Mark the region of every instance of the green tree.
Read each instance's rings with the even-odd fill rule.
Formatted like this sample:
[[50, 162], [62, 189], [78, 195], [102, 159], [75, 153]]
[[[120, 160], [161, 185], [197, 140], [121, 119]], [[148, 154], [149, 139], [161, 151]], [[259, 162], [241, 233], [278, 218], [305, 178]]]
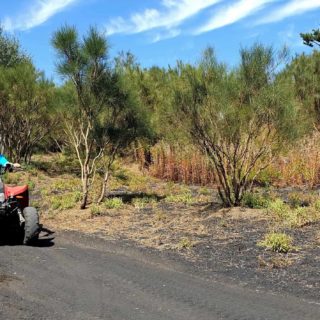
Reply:
[[103, 34], [99, 33], [95, 28], [90, 28], [88, 33], [81, 41], [75, 27], [64, 26], [54, 34], [52, 42], [59, 56], [58, 70], [61, 75], [66, 78], [73, 87], [64, 114], [64, 126], [67, 139], [77, 155], [81, 169], [82, 187], [83, 195], [80, 209], [85, 209], [87, 203], [90, 189], [92, 185], [98, 168], [102, 171], [104, 176], [101, 194], [98, 201], [102, 201], [106, 193], [111, 166], [118, 151], [126, 145], [139, 132], [139, 128], [143, 121], [137, 108], [133, 94], [125, 84], [121, 73], [117, 69], [113, 69], [108, 60], [109, 45]]
[[253, 182], [258, 173], [268, 165], [283, 146], [296, 137], [295, 133], [298, 121], [298, 107], [294, 99], [291, 84], [275, 74], [277, 58], [271, 48], [267, 48], [260, 45], [255, 45], [251, 48], [241, 50], [241, 62], [239, 68], [229, 71], [225, 65], [217, 62], [212, 49], [206, 49], [201, 62], [196, 66], [187, 65], [180, 63], [177, 68], [177, 77], [173, 92], [173, 104], [177, 106], [177, 112], [181, 122], [185, 123], [185, 131], [193, 141], [209, 158], [213, 163], [219, 184], [219, 195], [224, 205], [229, 207], [240, 205], [244, 192], [253, 186]]
[[320, 46], [320, 29], [313, 29], [312, 32], [308, 33], [301, 33], [300, 35], [303, 40], [304, 44], [308, 46], [313, 47], [316, 45], [316, 46]]
[[3, 150], [12, 161], [19, 162], [22, 160], [28, 162], [33, 154], [35, 148], [44, 138], [50, 131], [54, 123], [54, 120], [50, 111], [53, 103], [53, 93], [54, 85], [50, 82], [44, 79], [43, 75], [35, 70], [34, 66], [29, 62], [17, 63], [14, 67], [6, 67], [0, 66], [0, 144]]
[[12, 67], [18, 64], [25, 62], [31, 62], [30, 58], [22, 51], [19, 41], [13, 37], [6, 34], [0, 26], [0, 66], [7, 67]]

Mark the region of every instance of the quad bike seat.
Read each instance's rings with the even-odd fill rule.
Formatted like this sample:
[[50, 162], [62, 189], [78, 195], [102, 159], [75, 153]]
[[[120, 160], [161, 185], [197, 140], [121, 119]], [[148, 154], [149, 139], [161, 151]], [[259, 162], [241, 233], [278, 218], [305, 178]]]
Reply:
[[29, 203], [28, 186], [29, 185], [19, 186], [13, 186], [13, 187], [5, 185], [4, 188], [5, 198], [12, 196], [16, 197], [22, 208], [28, 207]]

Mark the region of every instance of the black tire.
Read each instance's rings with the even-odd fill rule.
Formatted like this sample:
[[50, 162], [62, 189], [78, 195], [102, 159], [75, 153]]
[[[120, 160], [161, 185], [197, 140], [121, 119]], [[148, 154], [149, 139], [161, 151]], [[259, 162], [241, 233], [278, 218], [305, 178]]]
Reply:
[[23, 215], [25, 220], [24, 227], [24, 237], [23, 244], [28, 245], [33, 244], [31, 243], [38, 239], [39, 233], [40, 232], [39, 217], [38, 213], [36, 209], [32, 207], [26, 207], [23, 211]]

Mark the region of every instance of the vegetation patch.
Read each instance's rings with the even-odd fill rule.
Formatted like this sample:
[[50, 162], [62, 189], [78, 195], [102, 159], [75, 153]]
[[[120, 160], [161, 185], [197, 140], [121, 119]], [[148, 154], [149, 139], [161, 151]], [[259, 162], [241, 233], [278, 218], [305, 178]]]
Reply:
[[116, 197], [112, 198], [109, 198], [104, 201], [103, 204], [106, 209], [121, 209], [124, 205], [122, 198]]
[[277, 233], [273, 232], [273, 233], [266, 234], [264, 240], [258, 242], [258, 246], [265, 247], [265, 248], [274, 252], [282, 253], [286, 253], [294, 249], [293, 245], [293, 238], [290, 236], [284, 233]]
[[268, 199], [260, 194], [251, 192], [252, 193], [245, 193], [242, 200], [242, 205], [249, 208], [253, 208], [258, 209], [267, 208], [269, 205], [269, 199]]

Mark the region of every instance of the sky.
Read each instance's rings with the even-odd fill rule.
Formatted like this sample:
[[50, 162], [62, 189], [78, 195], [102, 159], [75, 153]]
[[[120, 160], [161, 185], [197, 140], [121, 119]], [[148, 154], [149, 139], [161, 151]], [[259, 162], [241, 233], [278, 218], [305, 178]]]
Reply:
[[214, 48], [219, 60], [231, 66], [236, 65], [239, 60], [239, 51], [241, 47], [248, 47], [257, 42], [280, 48], [286, 45], [293, 56], [297, 53], [313, 51], [308, 47], [304, 46], [299, 35], [300, 32], [307, 32], [320, 27], [320, 0], [131, 0], [0, 0], [0, 22], [4, 30], [18, 38], [23, 48], [32, 57], [37, 68], [45, 71], [46, 76], [58, 82], [60, 78], [55, 69], [56, 54], [50, 43], [53, 33], [61, 26], [67, 24], [76, 26], [80, 34], [84, 35], [90, 26], [95, 26], [105, 34], [111, 46], [110, 53], [111, 59], [122, 51], [131, 51], [143, 67], [157, 66], [166, 67], [175, 65], [177, 60], [194, 63], [199, 59], [203, 50], [210, 45]]

